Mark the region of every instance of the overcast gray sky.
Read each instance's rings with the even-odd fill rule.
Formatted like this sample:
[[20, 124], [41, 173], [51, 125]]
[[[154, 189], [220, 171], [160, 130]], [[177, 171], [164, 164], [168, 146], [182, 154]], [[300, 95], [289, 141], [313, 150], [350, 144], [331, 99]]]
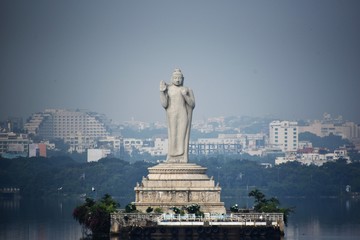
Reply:
[[209, 0], [185, 1], [94, 1], [90, 0], [68, 1], [33, 1], [1, 0], [0, 8], [0, 120], [13, 115], [27, 117], [32, 113], [51, 108], [87, 109], [106, 114], [109, 118], [119, 122], [133, 118], [145, 121], [165, 121], [165, 113], [159, 102], [159, 80], [169, 81], [174, 68], [180, 67], [185, 77], [185, 85], [193, 89], [197, 103], [194, 113], [194, 119], [218, 116], [234, 116], [239, 115], [262, 116], [269, 115], [284, 119], [294, 119], [321, 118], [323, 111], [360, 123], [359, 99], [360, 85], [360, 1], [309, 0], [295, 1], [213, 1]]

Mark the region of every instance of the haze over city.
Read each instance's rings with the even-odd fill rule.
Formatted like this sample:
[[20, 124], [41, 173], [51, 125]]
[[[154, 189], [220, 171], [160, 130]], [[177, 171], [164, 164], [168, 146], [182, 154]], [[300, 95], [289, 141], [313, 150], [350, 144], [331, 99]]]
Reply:
[[272, 116], [285, 119], [321, 118], [323, 111], [336, 115], [341, 115], [346, 119], [360, 123], [360, 113], [358, 109], [360, 82], [360, 62], [359, 1], [336, 1], [332, 0], [312, 1], [118, 1], [6, 1], [0, 1], [0, 120], [9, 116], [27, 117], [34, 113], [49, 108], [87, 109], [102, 113], [115, 121], [123, 121], [133, 118], [145, 121], [165, 121], [165, 114], [159, 102], [159, 80], [169, 81], [174, 68], [181, 68], [185, 78], [184, 84], [194, 90], [196, 101], [194, 119], [216, 116], [248, 115], [255, 116]]

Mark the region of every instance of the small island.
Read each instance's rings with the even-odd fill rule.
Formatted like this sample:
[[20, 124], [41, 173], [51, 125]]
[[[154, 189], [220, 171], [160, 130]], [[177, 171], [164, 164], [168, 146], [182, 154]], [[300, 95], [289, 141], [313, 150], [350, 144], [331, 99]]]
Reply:
[[279, 202], [274, 199], [266, 200], [264, 195], [259, 192], [252, 193], [257, 201], [258, 209], [248, 210], [241, 210], [233, 206], [231, 211], [226, 211], [224, 204], [220, 198], [221, 189], [220, 182], [216, 183], [213, 177], [209, 178], [206, 174], [206, 168], [189, 162], [188, 151], [192, 114], [195, 104], [194, 92], [183, 85], [184, 77], [180, 69], [175, 69], [172, 75], [170, 84], [160, 81], [160, 101], [166, 111], [168, 126], [169, 151], [166, 162], [148, 168], [149, 174], [135, 185], [135, 201], [127, 206], [124, 211], [118, 211], [111, 214], [111, 221], [110, 234], [115, 235], [120, 235], [122, 239], [130, 237], [176, 237], [180, 236], [195, 237], [208, 236], [212, 234], [233, 237], [242, 235], [247, 236], [257, 235], [262, 236], [281, 236], [284, 232], [284, 211], [269, 212], [268, 210], [278, 210]]

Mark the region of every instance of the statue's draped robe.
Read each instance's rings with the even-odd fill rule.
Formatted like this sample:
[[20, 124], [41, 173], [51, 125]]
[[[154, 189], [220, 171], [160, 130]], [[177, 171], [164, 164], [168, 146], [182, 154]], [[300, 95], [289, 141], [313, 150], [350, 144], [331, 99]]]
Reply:
[[[192, 116], [193, 107], [188, 104], [185, 99], [181, 92], [182, 87], [170, 85], [167, 90], [167, 109], [166, 107], [168, 126], [168, 153], [167, 162], [188, 162], [188, 149], [190, 136], [190, 132]], [[190, 98], [194, 99], [193, 92], [188, 88], [188, 93]]]

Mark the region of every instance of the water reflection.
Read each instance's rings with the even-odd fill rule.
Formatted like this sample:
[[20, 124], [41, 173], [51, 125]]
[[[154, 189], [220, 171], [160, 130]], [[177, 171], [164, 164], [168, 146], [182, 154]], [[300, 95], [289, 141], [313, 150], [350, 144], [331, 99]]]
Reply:
[[1, 199], [0, 200], [0, 208], [7, 209], [11, 209], [15, 211], [18, 209], [19, 209], [20, 205], [20, 199], [7, 198], [3, 198]]
[[359, 239], [360, 233], [360, 219], [357, 214], [360, 213], [360, 203], [359, 199], [349, 199], [327, 198], [322, 199], [285, 199], [281, 201], [289, 206], [296, 206], [295, 213], [290, 216], [288, 225], [285, 230], [285, 239], [290, 240], [324, 239], [344, 240], [342, 239], [352, 240]]
[[80, 239], [82, 236], [81, 228], [75, 220], [73, 220], [71, 215], [74, 204], [73, 200], [64, 202], [56, 200], [45, 200], [11, 199], [0, 199], [0, 239], [20, 240], [27, 239], [31, 240], [66, 239]]

